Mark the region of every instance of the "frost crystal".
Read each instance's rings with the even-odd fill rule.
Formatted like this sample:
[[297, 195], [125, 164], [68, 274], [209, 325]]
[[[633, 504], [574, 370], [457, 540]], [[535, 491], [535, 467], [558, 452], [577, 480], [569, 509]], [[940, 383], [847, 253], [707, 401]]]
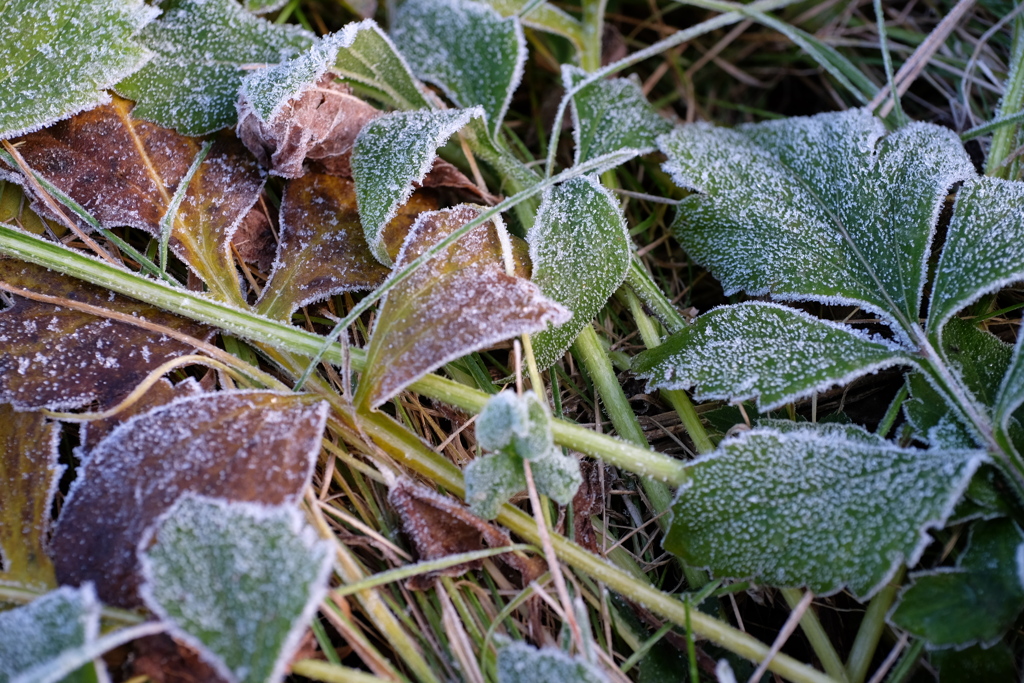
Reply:
[[562, 651], [552, 648], [537, 649], [517, 640], [505, 646], [499, 651], [497, 664], [499, 683], [607, 683], [608, 680], [603, 671], [579, 657], [572, 657]]

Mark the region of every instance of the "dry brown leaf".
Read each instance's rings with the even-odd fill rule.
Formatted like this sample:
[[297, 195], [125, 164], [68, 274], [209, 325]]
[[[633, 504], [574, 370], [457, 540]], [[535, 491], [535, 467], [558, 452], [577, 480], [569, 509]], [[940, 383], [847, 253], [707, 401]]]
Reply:
[[75, 454], [83, 461], [88, 457], [88, 453], [95, 447], [118, 426], [130, 418], [183, 397], [196, 396], [204, 391], [196, 380], [189, 378], [175, 385], [163, 377], [151, 387], [138, 400], [116, 414], [108, 418], [87, 422], [82, 425], [80, 433], [80, 445]]
[[601, 472], [602, 464], [591, 460], [584, 459], [580, 461], [583, 482], [572, 500], [574, 541], [591, 552], [600, 555], [602, 551], [598, 545], [596, 532], [590, 516], [600, 513], [604, 508], [605, 493], [601, 485]]
[[328, 405], [299, 395], [262, 391], [237, 391], [186, 397], [135, 417], [120, 425], [91, 451], [71, 488], [49, 549], [61, 584], [79, 585], [86, 581], [94, 581], [99, 599], [108, 604], [126, 607], [138, 607], [138, 563], [136, 550], [144, 531], [184, 493], [274, 505], [297, 502], [309, 479], [319, 450]]
[[[10, 402], [20, 409], [47, 408], [57, 410], [75, 409], [95, 402], [103, 409], [112, 407], [154, 369], [169, 359], [189, 353], [193, 349], [188, 344], [132, 325], [94, 316], [68, 308], [13, 296], [14, 306], [0, 313], [0, 402]], [[140, 318], [204, 340], [211, 334], [210, 328], [142, 303], [115, 295], [109, 291], [31, 264], [11, 259], [0, 259], [0, 281], [10, 286], [91, 305]]]
[[267, 201], [262, 200], [247, 213], [232, 236], [231, 243], [243, 261], [250, 264], [255, 264], [263, 274], [269, 273], [273, 265], [277, 248], [277, 239], [275, 235], [273, 214], [268, 211], [272, 208]]

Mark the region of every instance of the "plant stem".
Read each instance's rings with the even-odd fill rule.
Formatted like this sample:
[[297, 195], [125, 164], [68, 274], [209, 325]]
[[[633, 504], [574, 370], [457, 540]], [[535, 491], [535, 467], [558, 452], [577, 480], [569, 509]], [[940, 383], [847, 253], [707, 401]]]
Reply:
[[870, 602], [860, 626], [846, 664], [846, 670], [850, 683], [863, 683], [885, 626], [885, 617], [895, 600], [906, 571], [901, 567], [893, 578]]
[[[828, 674], [839, 681], [847, 681], [847, 673], [842, 661], [824, 630], [813, 607], [805, 611], [800, 621], [800, 625], [817, 656]], [[800, 590], [795, 588], [781, 588], [780, 591], [791, 609], [796, 608], [805, 594]]]
[[581, 66], [585, 71], [592, 72], [600, 68], [602, 52], [602, 39], [604, 24], [604, 17], [607, 0], [582, 0], [582, 18], [583, 48], [580, 54], [580, 60]]
[[[1024, 106], [1024, 28], [1019, 20], [1015, 24], [1013, 49], [1010, 60], [1010, 70], [997, 113], [997, 119], [1019, 113]], [[1006, 179], [1011, 175], [1009, 166], [1002, 163], [1015, 147], [1020, 125], [1015, 124], [999, 127], [994, 133], [986, 162], [985, 173], [990, 176]]]
[[626, 283], [662, 324], [669, 334], [673, 334], [685, 328], [688, 323], [665, 296], [661, 289], [654, 283], [644, 267], [638, 259], [634, 257], [627, 272]]
[[379, 683], [390, 680], [356, 669], [318, 660], [306, 659], [292, 663], [291, 668], [291, 673], [327, 683]]

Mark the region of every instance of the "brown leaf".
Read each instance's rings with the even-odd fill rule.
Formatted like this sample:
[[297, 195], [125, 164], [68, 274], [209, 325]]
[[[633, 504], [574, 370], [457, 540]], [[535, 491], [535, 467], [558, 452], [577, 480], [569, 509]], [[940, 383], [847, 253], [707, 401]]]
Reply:
[[601, 485], [601, 472], [602, 464], [588, 459], [580, 460], [583, 482], [572, 500], [574, 541], [594, 554], [601, 554], [601, 550], [597, 543], [597, 535], [591, 519], [593, 515], [599, 514], [604, 509], [605, 492]]
[[383, 231], [383, 244], [390, 257], [391, 261], [395, 262], [403, 244], [412, 226], [420, 214], [430, 211], [436, 211], [442, 207], [436, 190], [420, 188], [415, 190], [407, 202], [398, 207], [395, 217], [386, 225]]
[[131, 608], [141, 604], [136, 591], [139, 583], [136, 549], [144, 531], [184, 493], [191, 492], [207, 496], [274, 505], [297, 502], [310, 477], [319, 449], [328, 406], [303, 396], [265, 391], [237, 391], [183, 398], [133, 418], [118, 427], [91, 451], [69, 493], [50, 547], [59, 582], [73, 585], [92, 580], [102, 602]]
[[[469, 512], [462, 504], [433, 491], [402, 477], [391, 486], [389, 500], [401, 517], [403, 529], [415, 546], [421, 561], [437, 560], [452, 555], [483, 549], [510, 545], [511, 541], [506, 533]], [[415, 590], [427, 590], [438, 576], [459, 576], [482, 565], [481, 560], [457, 565], [440, 571], [418, 575], [407, 582], [409, 588]], [[522, 556], [510, 553], [498, 556], [522, 575], [525, 585], [544, 572], [544, 564]]]
[[95, 447], [118, 426], [132, 417], [147, 412], [152, 409], [169, 403], [179, 398], [199, 395], [204, 391], [196, 380], [189, 378], [175, 385], [165, 378], [158, 381], [135, 402], [111, 417], [84, 423], [80, 432], [80, 445], [75, 454], [83, 461], [88, 457], [88, 453]]
[[434, 162], [432, 169], [424, 179], [421, 185], [428, 188], [445, 187], [458, 190], [467, 195], [466, 199], [480, 202], [491, 205], [497, 204], [500, 199], [479, 187], [468, 178], [454, 165], [438, 157]]
[[211, 666], [207, 665], [195, 650], [165, 634], [160, 634], [132, 641], [135, 655], [132, 660], [132, 676], [146, 676], [154, 683], [221, 683], [225, 680]]
[[53, 567], [44, 549], [46, 538], [50, 525], [51, 508], [58, 481], [65, 468], [58, 464], [59, 425], [47, 421], [41, 413], [16, 412], [11, 405], [0, 405], [0, 583], [11, 583], [44, 590], [56, 587]]
[[[131, 102], [115, 97], [112, 103], [78, 115], [45, 130], [25, 136], [16, 143], [26, 162], [95, 216], [104, 227], [132, 226], [159, 237], [160, 223], [177, 188], [201, 148], [200, 141], [130, 117]], [[217, 140], [190, 183], [173, 227], [170, 248], [202, 278], [219, 299], [243, 304], [229, 245], [232, 234], [259, 197], [264, 181], [255, 161], [235, 138], [223, 134]]]
[[366, 243], [356, 204], [354, 183], [350, 180], [324, 174], [311, 173], [289, 182], [282, 200], [280, 218], [280, 244], [273, 273], [256, 307], [258, 312], [271, 318], [288, 320], [295, 309], [341, 292], [374, 288], [385, 279], [389, 271], [374, 258]]
[[[560, 324], [571, 315], [564, 307], [544, 297], [536, 286], [527, 280], [506, 274], [497, 232], [493, 223], [489, 222], [475, 229], [429, 261], [389, 292], [381, 303], [367, 353], [366, 370], [361, 377], [355, 402], [360, 408], [375, 407], [391, 398], [416, 379], [449, 361], [515, 336], [544, 329], [549, 322]], [[478, 209], [463, 205], [452, 209], [423, 214], [414, 225], [396, 262], [396, 268], [402, 268], [444, 238], [479, 215]]]
[[[132, 325], [94, 316], [72, 309], [13, 296], [15, 305], [0, 313], [0, 402], [10, 402], [20, 409], [75, 409], [96, 401], [101, 408], [112, 407], [154, 369], [169, 359], [189, 353], [192, 348], [188, 344]], [[209, 328], [140, 302], [114, 295], [109, 291], [31, 264], [11, 259], [0, 259], [0, 282], [14, 287], [95, 306], [140, 318], [200, 339], [209, 338]]]
[[238, 136], [264, 167], [268, 168], [272, 174], [288, 178], [298, 178], [304, 174], [303, 164], [306, 159], [318, 161], [329, 174], [351, 177], [349, 161], [355, 140], [363, 126], [384, 113], [353, 95], [350, 87], [335, 81], [335, 77], [328, 73], [322, 77], [318, 83], [284, 106], [281, 111], [268, 122], [263, 122], [243, 97], [239, 105]]
[[263, 274], [269, 273], [273, 266], [277, 247], [277, 240], [273, 226], [272, 221], [264, 207], [271, 208], [266, 201], [261, 201], [246, 214], [232, 237], [231, 242], [244, 262], [256, 265]]

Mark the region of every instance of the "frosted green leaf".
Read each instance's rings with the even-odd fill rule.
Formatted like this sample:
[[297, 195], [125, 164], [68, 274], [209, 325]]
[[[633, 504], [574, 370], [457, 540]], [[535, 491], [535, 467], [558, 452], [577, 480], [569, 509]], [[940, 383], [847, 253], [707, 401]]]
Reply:
[[288, 60], [313, 44], [313, 36], [299, 27], [273, 24], [250, 13], [234, 0], [172, 0], [161, 7], [164, 11], [159, 20], [149, 25], [141, 34], [142, 42], [157, 55], [142, 69], [116, 86], [117, 93], [138, 103], [131, 113], [134, 118], [149, 120], [191, 136], [201, 135], [232, 125], [237, 121], [236, 101], [245, 70]]
[[531, 338], [537, 363], [542, 371], [555, 363], [573, 343], [583, 327], [590, 324], [609, 298], [622, 283], [629, 268], [630, 257], [630, 241], [625, 222], [616, 199], [593, 177], [577, 177], [545, 192], [533, 226], [527, 236], [533, 270], [532, 280], [546, 296], [561, 303], [574, 313], [567, 323], [541, 331]]
[[654, 349], [638, 354], [632, 367], [639, 377], [647, 379], [651, 388], [694, 389], [696, 400], [744, 400], [756, 398], [760, 411], [767, 411], [836, 385], [846, 384], [858, 377], [895, 365], [912, 363], [909, 355], [895, 344], [844, 325], [819, 319], [798, 310], [770, 303], [752, 302], [713, 309]]
[[560, 650], [553, 648], [538, 649], [517, 640], [505, 646], [499, 651], [497, 660], [498, 678], [499, 683], [607, 683], [608, 679], [602, 670], [579, 657], [573, 657]]
[[[484, 0], [504, 17], [519, 16], [520, 21], [524, 26], [563, 36], [572, 41], [579, 49], [582, 45], [582, 27], [577, 19], [549, 2], [542, 2], [538, 5], [530, 0]], [[530, 4], [536, 5], [525, 16], [520, 13]]]
[[722, 443], [718, 450], [687, 465], [688, 478], [673, 503], [671, 524], [664, 545], [690, 565], [708, 567], [718, 577], [751, 577], [776, 586], [806, 586], [819, 595], [829, 595], [846, 586], [860, 599], [867, 599], [883, 586], [901, 564], [914, 565], [931, 539], [926, 530], [942, 527], [978, 466], [986, 459], [983, 450], [922, 450], [897, 447], [869, 435], [852, 438], [849, 426], [818, 427], [810, 425], [785, 431], [761, 426]]
[[522, 459], [513, 453], [501, 451], [476, 458], [463, 471], [466, 489], [465, 500], [472, 513], [484, 519], [490, 520], [496, 517], [502, 505], [509, 500], [511, 496], [527, 489]]
[[881, 122], [865, 110], [851, 110], [722, 129], [705, 124], [686, 125], [659, 139], [659, 148], [670, 158], [664, 167], [680, 185], [698, 192], [681, 201], [674, 229], [685, 250], [720, 281], [728, 295], [742, 290], [786, 300], [813, 300], [829, 304], [858, 305], [879, 315], [906, 339], [919, 317], [928, 255], [939, 211], [951, 186], [976, 175], [970, 161], [952, 130], [915, 122], [887, 135]]
[[915, 372], [908, 375], [907, 380], [910, 396], [903, 404], [903, 412], [912, 430], [914, 438], [934, 448], [970, 448], [978, 445], [969, 428], [950, 410], [948, 402], [929, 382], [923, 373]]
[[272, 12], [280, 9], [288, 3], [288, 0], [245, 0], [244, 5], [247, 10], [255, 14], [263, 14]]
[[551, 498], [562, 505], [568, 505], [572, 500], [582, 484], [582, 475], [578, 461], [570, 455], [565, 455], [559, 447], [553, 447], [542, 457], [531, 460], [532, 472], [538, 492]]
[[[572, 105], [575, 145], [575, 165], [605, 154], [627, 149], [635, 150], [635, 154], [645, 154], [655, 150], [657, 137], [671, 131], [672, 125], [655, 112], [638, 85], [625, 77], [596, 81], [573, 96]], [[581, 69], [570, 65], [562, 65], [562, 78], [564, 86], [568, 92], [589, 75]]]
[[368, 19], [361, 22], [346, 25], [340, 33], [340, 48], [332, 70], [341, 77], [357, 84], [370, 95], [389, 105], [406, 110], [429, 108], [429, 103], [423, 93], [421, 85], [416, 81], [404, 57], [399, 53], [391, 40], [374, 21]]
[[898, 603], [890, 615], [890, 622], [937, 647], [964, 646], [971, 644], [992, 645], [1011, 627], [1024, 606], [1024, 591], [1019, 573], [1019, 559], [1024, 556], [1024, 534], [1009, 518], [973, 524], [968, 546], [953, 567], [944, 567], [912, 575], [913, 583], [902, 592]]
[[1024, 358], [1022, 358], [1022, 344], [1024, 344], [1024, 335], [1020, 335], [1012, 353], [1011, 364], [1000, 384], [995, 406], [995, 422], [998, 428], [1006, 432], [1008, 429], [1012, 414], [1024, 403]]
[[935, 337], [944, 324], [957, 312], [987, 293], [994, 292], [1012, 283], [1024, 279], [1024, 195], [1024, 183], [1005, 181], [987, 176], [966, 181], [958, 192], [943, 251], [936, 271], [928, 318], [928, 332]]
[[100, 604], [90, 583], [79, 588], [63, 587], [45, 594], [27, 605], [0, 613], [0, 683], [29, 683], [40, 680], [51, 664], [66, 652], [93, 644], [99, 635]]
[[476, 436], [481, 446], [488, 450], [505, 450], [528, 460], [543, 457], [554, 444], [551, 428], [551, 416], [545, 403], [530, 390], [519, 396], [513, 392], [505, 391], [490, 398], [479, 415], [476, 424]]
[[384, 244], [384, 229], [413, 192], [413, 183], [422, 182], [433, 166], [438, 148], [473, 118], [483, 114], [479, 108], [467, 110], [395, 112], [376, 119], [365, 125], [356, 140], [351, 157], [352, 176], [356, 184], [357, 201], [367, 243], [376, 258], [384, 265], [391, 266], [392, 260]]
[[284, 678], [287, 664], [299, 645], [301, 636], [325, 592], [332, 565], [331, 544], [319, 540], [309, 527], [304, 527], [300, 513], [291, 506], [272, 507], [191, 496], [182, 497], [161, 519], [139, 547], [144, 581], [140, 591], [148, 607], [161, 618], [171, 623], [170, 633], [191, 646], [228, 681], [243, 683], [279, 682]]
[[487, 127], [491, 136], [495, 138], [503, 121], [513, 94], [521, 80], [527, 53], [525, 38], [518, 19], [504, 18], [492, 8], [471, 0], [406, 0], [396, 12], [392, 33], [395, 42], [418, 76], [439, 86], [453, 102], [462, 107], [481, 106], [486, 114]]
[[106, 89], [141, 68], [153, 55], [136, 39], [136, 34], [157, 15], [158, 11], [139, 0], [52, 0], [48, 2], [29, 0], [7, 0], [0, 4], [0, 140], [34, 131], [79, 112], [110, 101]]

